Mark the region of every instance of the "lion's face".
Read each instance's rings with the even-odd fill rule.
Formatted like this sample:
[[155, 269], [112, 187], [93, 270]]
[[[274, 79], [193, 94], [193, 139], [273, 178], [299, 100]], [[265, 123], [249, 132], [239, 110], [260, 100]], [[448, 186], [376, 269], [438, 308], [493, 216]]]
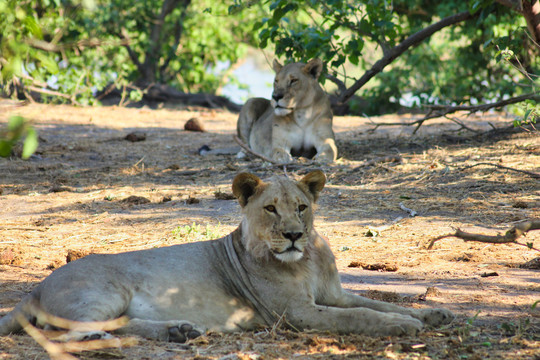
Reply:
[[325, 183], [325, 175], [320, 171], [313, 171], [297, 182], [283, 177], [273, 177], [268, 182], [264, 182], [254, 175], [246, 173], [238, 174], [233, 183], [233, 192], [243, 208], [244, 219], [242, 223], [245, 244], [248, 251], [255, 257], [260, 258], [272, 256], [283, 262], [294, 262], [301, 259], [310, 245], [313, 223], [313, 205]]
[[279, 116], [284, 116], [291, 113], [297, 108], [301, 108], [311, 106], [316, 95], [315, 89], [319, 89], [318, 79], [321, 73], [323, 65], [321, 59], [313, 59], [306, 64], [302, 63], [293, 63], [283, 66], [275, 59], [273, 66], [276, 73], [273, 92], [271, 102], [275, 114]]

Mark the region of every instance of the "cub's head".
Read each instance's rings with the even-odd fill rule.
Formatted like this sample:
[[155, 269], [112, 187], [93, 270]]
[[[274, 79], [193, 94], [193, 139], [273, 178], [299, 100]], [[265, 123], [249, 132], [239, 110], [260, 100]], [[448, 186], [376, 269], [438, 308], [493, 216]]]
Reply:
[[274, 257], [283, 262], [294, 262], [300, 260], [311, 243], [313, 223], [313, 206], [325, 184], [326, 178], [322, 171], [313, 171], [297, 182], [284, 177], [273, 177], [268, 182], [264, 182], [255, 175], [248, 173], [242, 173], [236, 176], [233, 182], [233, 193], [238, 199], [244, 215], [242, 226], [243, 236], [247, 250], [254, 256], [258, 258], [265, 258]]
[[311, 106], [314, 102], [318, 93], [323, 92], [318, 82], [318, 79], [324, 66], [320, 59], [312, 59], [307, 64], [301, 63], [293, 63], [283, 66], [276, 60], [274, 60], [273, 67], [276, 73], [271, 103], [274, 109], [274, 113], [279, 116], [283, 116], [291, 113], [297, 108], [303, 108]]

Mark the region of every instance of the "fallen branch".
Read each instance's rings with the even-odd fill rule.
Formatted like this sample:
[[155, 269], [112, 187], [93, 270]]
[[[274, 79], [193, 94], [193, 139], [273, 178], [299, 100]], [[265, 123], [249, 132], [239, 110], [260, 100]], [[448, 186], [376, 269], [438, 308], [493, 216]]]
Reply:
[[462, 171], [478, 166], [491, 166], [507, 170], [526, 174], [534, 178], [540, 178], [540, 173], [538, 173], [530, 171], [517, 169], [497, 164], [489, 163], [481, 162], [483, 163], [479, 163], [461, 168], [460, 171]]
[[[455, 106], [433, 105], [429, 106], [430, 109], [426, 115], [420, 119], [407, 123], [396, 122], [390, 123], [376, 123], [374, 130], [381, 126], [417, 126], [413, 132], [414, 135], [425, 121], [441, 117], [447, 117], [446, 115], [460, 111], [466, 111], [470, 114], [481, 111], [484, 112], [493, 108], [498, 108], [528, 100], [540, 101], [540, 94], [536, 92], [490, 103], [471, 106]], [[456, 123], [455, 119], [448, 119]], [[465, 126], [461, 123], [457, 123], [463, 127]], [[467, 129], [473, 131], [475, 130], [469, 129]]]
[[371, 160], [362, 162], [361, 164], [353, 168], [352, 171], [356, 171], [363, 167], [366, 167], [376, 165], [381, 163], [385, 163], [402, 162], [403, 158], [399, 154], [397, 155], [392, 155], [381, 157], [376, 158]]
[[533, 248], [532, 243], [526, 244], [518, 243], [517, 239], [529, 231], [536, 230], [540, 230], [540, 220], [532, 220], [519, 223], [510, 229], [503, 235], [500, 234], [496, 235], [485, 235], [465, 232], [458, 228], [454, 233], [443, 235], [431, 240], [427, 248], [428, 250], [432, 249], [435, 242], [448, 237], [456, 237], [465, 241], [473, 241], [487, 243], [498, 244], [513, 243], [519, 245], [528, 247], [530, 249], [540, 252], [540, 249]]

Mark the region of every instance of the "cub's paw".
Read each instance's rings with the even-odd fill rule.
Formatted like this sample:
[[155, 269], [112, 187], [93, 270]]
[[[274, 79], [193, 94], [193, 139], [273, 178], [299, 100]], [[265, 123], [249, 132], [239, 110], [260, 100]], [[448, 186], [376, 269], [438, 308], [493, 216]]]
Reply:
[[179, 325], [168, 327], [168, 335], [169, 333], [168, 342], [184, 343], [188, 340], [196, 338], [202, 335], [202, 332], [194, 328], [192, 324], [186, 323], [180, 323]]
[[274, 148], [272, 156], [272, 160], [280, 164], [287, 164], [293, 162], [293, 158], [292, 157], [288, 152], [281, 148]]
[[416, 315], [413, 315], [427, 325], [435, 327], [451, 323], [454, 320], [455, 316], [451, 311], [444, 309], [437, 308], [435, 309], [420, 309]]
[[395, 313], [386, 313], [387, 317], [378, 323], [377, 328], [374, 335], [385, 336], [399, 336], [406, 335], [413, 336], [417, 334], [423, 327], [422, 322], [410, 316]]

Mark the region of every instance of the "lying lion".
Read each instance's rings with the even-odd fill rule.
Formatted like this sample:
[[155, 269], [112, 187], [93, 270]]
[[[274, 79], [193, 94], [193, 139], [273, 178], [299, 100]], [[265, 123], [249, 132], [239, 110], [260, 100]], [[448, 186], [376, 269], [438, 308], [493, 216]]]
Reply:
[[9, 313], [0, 320], [0, 336], [22, 330], [16, 318], [22, 314], [29, 320], [47, 328], [52, 328], [36, 314], [45, 313], [79, 322], [77, 339], [93, 339], [111, 336], [103, 331], [90, 331], [84, 326], [85, 322], [104, 321], [126, 315], [130, 321], [116, 333], [138, 335], [151, 339], [180, 342], [199, 336], [205, 330], [228, 332], [241, 331], [272, 325], [282, 316], [296, 329], [313, 329], [378, 336], [414, 334], [426, 324], [434, 326], [451, 322], [453, 314], [445, 309], [412, 309], [372, 300], [342, 290], [333, 254], [327, 243], [313, 228], [313, 205], [325, 184], [325, 175], [320, 171], [313, 171], [297, 182], [283, 177], [273, 177], [268, 183], [249, 173], [239, 174], [234, 180], [232, 189], [242, 208], [243, 220], [235, 231], [220, 239], [110, 255], [91, 255], [68, 264], [55, 271], [40, 284]]
[[294, 156], [303, 156], [327, 163], [335, 161], [337, 156], [337, 150], [332, 125], [332, 112], [328, 97], [318, 82], [323, 66], [321, 59], [313, 59], [306, 64], [302, 63], [293, 63], [283, 66], [275, 59], [272, 67], [276, 73], [273, 92], [271, 100], [260, 98], [252, 98], [248, 100], [241, 110], [237, 124], [237, 136], [254, 151], [263, 155], [279, 163], [290, 163]]

